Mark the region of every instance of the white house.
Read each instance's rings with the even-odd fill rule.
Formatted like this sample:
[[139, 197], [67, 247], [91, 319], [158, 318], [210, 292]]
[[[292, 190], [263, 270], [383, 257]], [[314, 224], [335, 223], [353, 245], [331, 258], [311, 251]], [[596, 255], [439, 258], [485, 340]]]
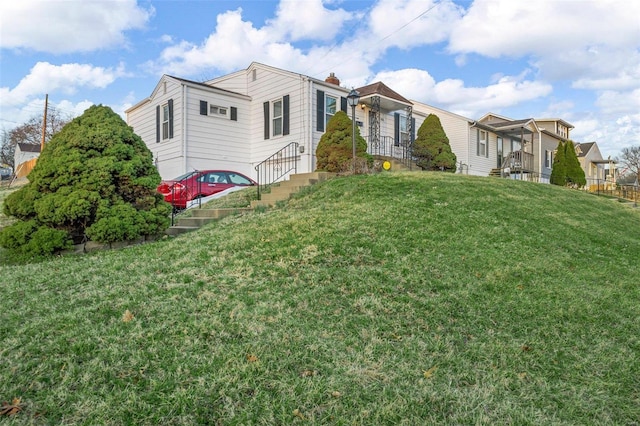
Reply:
[[[162, 77], [151, 95], [126, 111], [127, 121], [152, 151], [161, 176], [168, 179], [195, 169], [215, 168], [237, 170], [261, 181], [255, 167], [264, 162], [278, 167], [285, 161], [294, 161], [297, 173], [313, 171], [316, 165], [315, 151], [329, 119], [340, 109], [352, 115], [347, 106], [348, 88], [342, 87], [333, 72], [324, 81], [300, 74], [253, 62], [248, 68], [201, 83], [167, 75]], [[409, 159], [411, 146], [418, 128], [430, 113], [439, 117], [459, 164], [459, 172], [480, 175], [499, 174], [548, 180], [553, 152], [560, 138], [568, 138], [571, 125], [559, 119], [535, 120], [514, 120], [489, 113], [477, 121], [415, 101], [410, 101], [380, 81], [356, 89], [361, 97], [355, 111], [356, 122], [371, 154]]]

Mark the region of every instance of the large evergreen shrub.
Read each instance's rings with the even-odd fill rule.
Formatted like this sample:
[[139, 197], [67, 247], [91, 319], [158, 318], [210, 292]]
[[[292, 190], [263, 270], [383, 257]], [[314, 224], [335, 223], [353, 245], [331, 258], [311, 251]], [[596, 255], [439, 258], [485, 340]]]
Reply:
[[455, 172], [456, 168], [457, 159], [456, 155], [452, 152], [449, 140], [444, 130], [438, 117], [433, 114], [429, 114], [418, 130], [416, 139], [413, 145], [413, 155], [416, 159], [416, 164], [424, 170], [431, 170]]
[[553, 160], [552, 170], [550, 178], [550, 183], [554, 185], [565, 186], [567, 182], [566, 177], [566, 168], [565, 147], [563, 141], [560, 141], [557, 147], [555, 156]]
[[[316, 150], [317, 170], [321, 171], [336, 172], [344, 172], [352, 169], [353, 146], [352, 137], [353, 130], [352, 122], [344, 111], [339, 111], [327, 122], [327, 129], [321, 138]], [[366, 152], [367, 148], [366, 142], [360, 134], [358, 127], [356, 125], [356, 144], [357, 170], [355, 172], [362, 171], [366, 167], [371, 166], [373, 162], [373, 158]]]
[[38, 255], [51, 254], [69, 247], [72, 243], [90, 240], [105, 243], [124, 241], [161, 233], [168, 227], [171, 208], [156, 191], [160, 177], [153, 163], [152, 155], [144, 143], [122, 119], [106, 106], [92, 106], [81, 116], [71, 121], [45, 145], [36, 165], [28, 177], [29, 183], [7, 197], [4, 203], [4, 213], [20, 220], [0, 232], [0, 245], [21, 255]]
[[562, 186], [570, 186], [581, 187], [586, 184], [586, 180], [584, 172], [579, 163], [573, 142], [569, 141], [560, 141], [557, 148], [550, 179], [551, 184]]
[[577, 156], [574, 143], [570, 140], [565, 142], [565, 155], [567, 167], [566, 171], [567, 177], [567, 184], [580, 188], [586, 185], [586, 179], [584, 171], [581, 166]]

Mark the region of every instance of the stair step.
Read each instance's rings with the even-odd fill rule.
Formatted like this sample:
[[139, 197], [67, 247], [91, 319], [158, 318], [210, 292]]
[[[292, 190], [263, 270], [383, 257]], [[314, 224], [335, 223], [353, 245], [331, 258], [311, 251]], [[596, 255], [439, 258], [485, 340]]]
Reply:
[[247, 212], [253, 210], [250, 208], [220, 208], [216, 209], [193, 209], [193, 217], [206, 218], [220, 219], [236, 213], [242, 213]]
[[216, 219], [209, 217], [189, 217], [187, 218], [179, 218], [178, 223], [179, 226], [194, 227], [200, 227], [207, 223], [208, 223]]
[[175, 236], [175, 235], [179, 235], [184, 233], [194, 231], [200, 228], [199, 227], [185, 226], [181, 226], [175, 225], [165, 230], [165, 234]]

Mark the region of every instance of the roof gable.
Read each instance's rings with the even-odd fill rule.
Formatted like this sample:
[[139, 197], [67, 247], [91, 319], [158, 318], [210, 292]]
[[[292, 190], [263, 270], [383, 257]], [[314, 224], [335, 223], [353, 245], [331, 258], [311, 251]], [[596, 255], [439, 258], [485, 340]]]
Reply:
[[363, 97], [375, 95], [380, 95], [385, 97], [391, 99], [410, 105], [412, 105], [411, 101], [405, 98], [381, 82], [377, 82], [364, 86], [360, 87], [356, 89], [359, 93], [360, 97]]
[[21, 152], [26, 152], [39, 153], [40, 151], [40, 144], [20, 143], [17, 144]]

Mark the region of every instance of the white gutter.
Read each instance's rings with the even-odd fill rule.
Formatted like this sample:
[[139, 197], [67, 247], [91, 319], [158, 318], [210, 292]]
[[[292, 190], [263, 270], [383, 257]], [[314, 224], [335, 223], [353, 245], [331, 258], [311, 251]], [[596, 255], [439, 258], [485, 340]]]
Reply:
[[313, 81], [310, 79], [308, 79], [309, 85], [309, 96], [308, 100], [309, 120], [309, 144], [308, 148], [309, 152], [307, 153], [308, 157], [308, 171], [313, 173], [313, 160], [314, 156], [313, 149], [313, 101], [312, 103], [313, 95]]

